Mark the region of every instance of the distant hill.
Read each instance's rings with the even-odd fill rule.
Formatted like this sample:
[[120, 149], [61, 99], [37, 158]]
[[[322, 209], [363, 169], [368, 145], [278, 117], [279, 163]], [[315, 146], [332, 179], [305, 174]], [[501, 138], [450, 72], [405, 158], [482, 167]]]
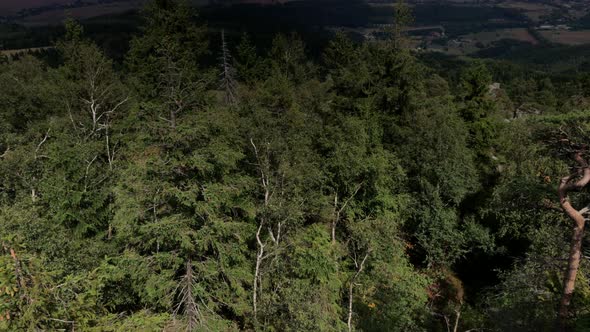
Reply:
[[15, 14], [19, 11], [24, 9], [42, 7], [56, 5], [62, 5], [75, 3], [77, 1], [69, 0], [2, 0], [0, 3], [0, 15], [6, 15], [6, 16]]
[[[87, 19], [93, 17], [115, 14], [137, 9], [143, 7], [148, 0], [0, 0], [0, 23], [4, 19], [16, 23], [32, 26], [52, 25], [61, 23], [65, 17], [73, 17], [79, 19]], [[217, 2], [214, 0], [189, 0], [190, 3], [196, 6], [201, 6]], [[256, 2], [259, 0], [255, 0], [251, 2]]]
[[142, 7], [147, 0], [0, 0], [0, 19], [3, 17], [9, 21], [22, 24], [29, 26], [37, 26], [61, 24], [66, 17], [73, 17], [79, 19], [87, 19], [93, 17], [120, 13], [136, 9]]

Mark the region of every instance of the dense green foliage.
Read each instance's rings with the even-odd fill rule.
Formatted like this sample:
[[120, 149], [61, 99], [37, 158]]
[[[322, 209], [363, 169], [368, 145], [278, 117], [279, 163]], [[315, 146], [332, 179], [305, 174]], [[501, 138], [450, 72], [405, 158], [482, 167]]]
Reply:
[[[66, 22], [66, 33], [57, 45], [59, 65], [53, 66], [31, 56], [0, 61], [0, 330], [15, 331], [346, 331], [552, 331], [571, 226], [558, 207], [556, 190], [559, 177], [568, 174], [569, 157], [559, 151], [561, 134], [583, 137], [589, 128], [590, 81], [582, 74], [565, 77], [535, 72], [501, 63], [476, 61], [444, 63], [415, 57], [406, 47], [399, 29], [389, 40], [357, 43], [338, 33], [325, 47], [319, 60], [308, 56], [304, 41], [296, 34], [277, 34], [266, 53], [247, 35], [222, 47], [222, 37], [197, 24], [189, 7], [171, 0], [155, 0], [144, 10], [144, 24], [121, 63], [115, 63], [73, 22]], [[590, 327], [590, 292], [587, 262], [583, 262], [572, 310], [571, 327], [583, 332]], [[222, 64], [207, 63], [215, 51]], [[586, 205], [584, 193], [573, 203]]]

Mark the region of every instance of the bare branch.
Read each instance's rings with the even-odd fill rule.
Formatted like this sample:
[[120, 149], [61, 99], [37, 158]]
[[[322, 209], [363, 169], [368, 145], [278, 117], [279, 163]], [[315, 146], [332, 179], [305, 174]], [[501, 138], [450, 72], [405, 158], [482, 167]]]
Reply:
[[357, 194], [361, 188], [364, 182], [360, 182], [356, 187], [354, 191], [344, 202], [342, 206], [338, 210], [338, 193], [335, 193], [334, 202], [334, 216], [332, 221], [331, 230], [332, 243], [335, 244], [336, 242], [336, 228], [338, 223], [340, 219], [340, 216], [349, 203]]
[[361, 188], [363, 184], [363, 182], [362, 182], [358, 184], [354, 191], [347, 199], [342, 206], [339, 211], [342, 212], [353, 198], [354, 198]]
[[[356, 257], [354, 259], [357, 270], [355, 274], [349, 282], [349, 294], [348, 313], [348, 317], [347, 321], [348, 331], [352, 331], [352, 326], [353, 304], [354, 286], [356, 280], [364, 268], [365, 263], [369, 256], [371, 252], [370, 248], [366, 253], [359, 266], [357, 263]], [[356, 251], [355, 254], [356, 256]]]
[[198, 328], [203, 326], [203, 317], [199, 307], [195, 299], [195, 295], [193, 293], [193, 288], [197, 280], [194, 274], [192, 261], [189, 258], [186, 263], [186, 271], [180, 282], [177, 286], [175, 291], [180, 288], [179, 295], [180, 299], [173, 313], [176, 316], [182, 308], [187, 319], [187, 324], [186, 331], [190, 332], [199, 330]]
[[87, 164], [85, 174], [85, 182], [84, 191], [86, 191], [88, 187], [88, 180], [89, 170], [91, 166], [98, 157], [98, 155], [95, 155], [93, 159], [90, 161], [88, 162], [87, 160]]
[[44, 137], [41, 142], [37, 145], [37, 147], [35, 151], [35, 159], [37, 159], [38, 155], [37, 156], [38, 152], [42, 146], [47, 140], [49, 136], [50, 128], [49, 128], [46, 133]]
[[257, 302], [258, 284], [260, 276], [260, 268], [262, 261], [264, 258], [264, 252], [265, 244], [261, 241], [260, 234], [264, 226], [264, 217], [259, 226], [256, 234], [256, 238], [258, 247], [258, 251], [256, 261], [254, 278], [253, 283], [253, 313], [255, 321], [257, 317]]

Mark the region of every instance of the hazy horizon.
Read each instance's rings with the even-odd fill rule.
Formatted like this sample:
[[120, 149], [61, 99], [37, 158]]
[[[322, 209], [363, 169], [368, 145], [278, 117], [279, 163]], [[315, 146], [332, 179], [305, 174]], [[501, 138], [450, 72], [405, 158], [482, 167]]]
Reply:
[[[64, 4], [73, 3], [75, 0], [0, 0], [0, 16], [10, 14], [18, 11], [23, 9], [39, 7], [56, 4]], [[126, 1], [122, 0], [120, 1]]]

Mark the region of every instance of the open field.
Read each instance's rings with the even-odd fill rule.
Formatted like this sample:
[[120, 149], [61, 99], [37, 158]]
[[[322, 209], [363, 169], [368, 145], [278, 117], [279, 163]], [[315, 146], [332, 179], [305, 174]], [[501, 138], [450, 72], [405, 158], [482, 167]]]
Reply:
[[539, 24], [545, 23], [556, 24], [570, 23], [586, 15], [590, 12], [590, 7], [588, 4], [581, 1], [560, 1], [544, 2], [508, 1], [504, 1], [495, 5], [502, 8], [518, 10], [528, 17], [529, 20], [534, 23]]
[[539, 43], [529, 32], [526, 28], [514, 28], [512, 29], [500, 29], [493, 31], [486, 31], [462, 36], [463, 39], [475, 40], [484, 44], [488, 44], [498, 40], [507, 39], [511, 39], [530, 43], [534, 45]]
[[561, 30], [554, 30], [550, 31], [540, 31], [540, 34], [551, 42], [560, 44], [569, 45], [580, 45], [590, 43], [590, 30], [577, 30], [573, 31]]
[[541, 3], [535, 3], [515, 1], [507, 1], [499, 4], [498, 6], [504, 8], [514, 9], [521, 10], [531, 21], [536, 22], [540, 22], [542, 17], [550, 15], [552, 11], [556, 9], [557, 7]]
[[494, 46], [497, 42], [509, 40], [536, 45], [540, 43], [530, 34], [526, 28], [510, 28], [508, 29], [501, 29], [490, 31], [485, 31], [474, 33], [465, 34], [449, 40], [444, 44], [436, 42], [429, 43], [427, 47], [429, 50], [442, 52], [447, 54], [459, 56], [464, 55], [472, 55], [484, 49]]

